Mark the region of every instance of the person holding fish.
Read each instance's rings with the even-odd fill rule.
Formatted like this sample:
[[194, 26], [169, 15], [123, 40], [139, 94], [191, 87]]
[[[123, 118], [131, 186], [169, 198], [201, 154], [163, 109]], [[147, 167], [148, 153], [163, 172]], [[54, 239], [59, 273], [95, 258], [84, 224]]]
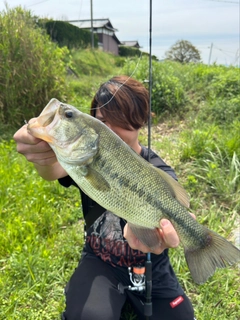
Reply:
[[[98, 204], [79, 188], [78, 184], [70, 176], [59, 162], [54, 152], [47, 142], [33, 135], [26, 124], [15, 133], [14, 138], [17, 144], [17, 151], [25, 156], [27, 160], [33, 163], [40, 176], [47, 180], [58, 180], [60, 184], [66, 187], [74, 186], [80, 189], [83, 213], [86, 223], [86, 239], [79, 264], [66, 287], [66, 309], [62, 315], [62, 319], [69, 320], [115, 320], [120, 319], [123, 306], [127, 300], [132, 305], [139, 319], [145, 319], [143, 306], [145, 297], [143, 292], [124, 290], [124, 292], [119, 292], [119, 282], [125, 287], [131, 286], [128, 270], [129, 267], [143, 265], [146, 259], [146, 253], [152, 251], [152, 313], [151, 320], [194, 320], [194, 312], [190, 301], [184, 292], [178, 281], [170, 262], [168, 254], [168, 248], [176, 248], [179, 244], [179, 237], [169, 219], [161, 219], [157, 230], [154, 236], [158, 238], [157, 245], [150, 248], [147, 244], [140, 241], [130, 223]], [[168, 174], [171, 178], [177, 180], [174, 170], [169, 166], [154, 152], [141, 145], [138, 139], [139, 129], [145, 125], [148, 119], [149, 107], [149, 100], [148, 91], [140, 82], [125, 76], [116, 76], [100, 86], [92, 101], [90, 113], [95, 118], [101, 121], [117, 135], [140, 156]], [[112, 173], [112, 180], [117, 177], [111, 163], [107, 163], [106, 175]], [[96, 188], [103, 189], [108, 187], [100, 178], [96, 183]], [[122, 188], [129, 186], [129, 181], [121, 180]], [[29, 120], [30, 124], [35, 122], [36, 118]], [[90, 165], [90, 160], [86, 160], [86, 166]], [[101, 165], [106, 166], [102, 159]], [[128, 192], [131, 196], [131, 187]], [[71, 118], [71, 112], [67, 115]]]

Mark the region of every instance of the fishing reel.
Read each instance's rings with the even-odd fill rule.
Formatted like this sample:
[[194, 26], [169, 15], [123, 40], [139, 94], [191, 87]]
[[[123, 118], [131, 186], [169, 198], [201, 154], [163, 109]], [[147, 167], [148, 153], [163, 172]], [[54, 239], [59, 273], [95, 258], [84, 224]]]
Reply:
[[123, 286], [121, 282], [118, 285], [118, 290], [123, 294], [125, 290], [141, 292], [145, 292], [144, 313], [146, 317], [147, 320], [152, 314], [152, 303], [151, 299], [152, 285], [152, 265], [151, 260], [147, 260], [145, 264], [145, 266], [141, 265], [134, 266], [128, 268], [128, 272], [132, 285], [127, 286]]
[[129, 286], [128, 290], [133, 291], [137, 291], [142, 292], [140, 291], [145, 291], [145, 270], [145, 266], [139, 265], [140, 266], [129, 267], [128, 270], [129, 275], [131, 283], [133, 284], [133, 286]]
[[121, 293], [123, 293], [125, 289], [126, 290], [142, 292], [145, 291], [146, 286], [145, 284], [146, 280], [145, 271], [145, 266], [139, 265], [131, 267], [129, 267], [128, 270], [129, 277], [132, 284], [133, 285], [125, 286], [124, 286], [120, 283], [119, 282], [118, 288]]

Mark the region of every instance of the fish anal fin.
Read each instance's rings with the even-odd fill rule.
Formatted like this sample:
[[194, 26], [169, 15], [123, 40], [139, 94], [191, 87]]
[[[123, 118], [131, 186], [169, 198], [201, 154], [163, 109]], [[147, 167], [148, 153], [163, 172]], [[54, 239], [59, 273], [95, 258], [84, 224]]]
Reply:
[[194, 282], [200, 284], [205, 283], [210, 276], [212, 276], [217, 268], [225, 268], [227, 264], [232, 265], [240, 261], [240, 250], [233, 245], [233, 244], [222, 237], [218, 234], [206, 228], [207, 232], [208, 241], [206, 241], [205, 247], [199, 248], [189, 248], [185, 247], [185, 257]]
[[188, 195], [183, 187], [174, 179], [168, 174], [162, 170], [158, 168], [154, 167], [161, 177], [166, 183], [171, 194], [181, 205], [187, 208], [189, 208], [190, 204], [189, 196]]
[[145, 245], [151, 249], [151, 251], [154, 251], [157, 246], [161, 245], [161, 239], [158, 232], [157, 228], [153, 228], [153, 229], [140, 226], [127, 222], [132, 231], [135, 236]]

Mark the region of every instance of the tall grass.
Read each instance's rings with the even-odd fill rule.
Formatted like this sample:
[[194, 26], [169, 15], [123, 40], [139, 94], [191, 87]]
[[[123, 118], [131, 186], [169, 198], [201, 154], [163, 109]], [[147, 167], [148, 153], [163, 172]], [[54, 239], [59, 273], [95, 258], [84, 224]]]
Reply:
[[36, 17], [33, 17], [30, 11], [26, 11], [19, 7], [12, 9], [7, 8], [0, 13], [0, 111], [0, 118], [2, 123], [14, 125], [18, 125], [22, 124], [24, 119], [28, 120], [41, 112], [43, 106], [53, 97], [66, 101], [69, 96], [69, 89], [67, 85], [65, 74], [69, 52], [66, 48], [59, 48], [55, 43], [51, 42], [49, 38], [40, 28], [36, 27]]

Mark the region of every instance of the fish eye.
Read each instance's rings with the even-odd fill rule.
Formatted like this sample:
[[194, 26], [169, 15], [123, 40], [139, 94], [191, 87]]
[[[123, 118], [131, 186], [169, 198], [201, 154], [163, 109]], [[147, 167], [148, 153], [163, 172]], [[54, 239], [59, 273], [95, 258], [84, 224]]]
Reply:
[[73, 112], [71, 111], [65, 111], [65, 114], [66, 118], [72, 118], [73, 116]]

